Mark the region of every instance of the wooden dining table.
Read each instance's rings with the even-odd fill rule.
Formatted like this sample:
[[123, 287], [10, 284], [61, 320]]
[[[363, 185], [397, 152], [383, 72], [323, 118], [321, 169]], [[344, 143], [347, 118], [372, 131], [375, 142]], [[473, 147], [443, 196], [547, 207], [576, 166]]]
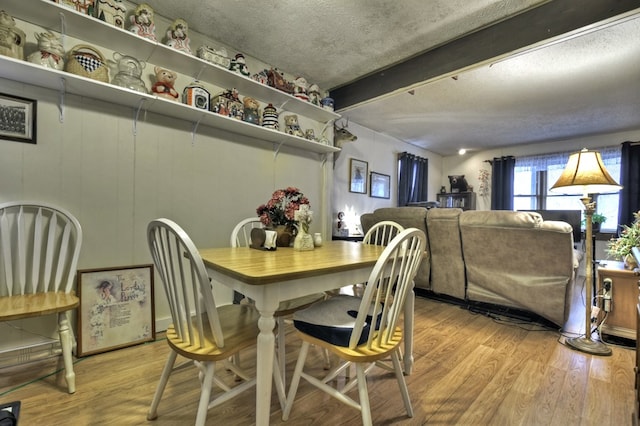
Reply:
[[[207, 248], [199, 250], [210, 275], [211, 279], [235, 290], [254, 300], [260, 315], [258, 325], [260, 330], [257, 340], [256, 392], [256, 425], [268, 425], [270, 416], [271, 388], [275, 345], [274, 328], [276, 322], [273, 315], [281, 302], [291, 299], [367, 281], [374, 265], [385, 247], [346, 241], [329, 241], [311, 251], [298, 251], [288, 247], [280, 247], [273, 251], [263, 251], [245, 247], [229, 248]], [[405, 373], [410, 374], [413, 364], [412, 348], [414, 296], [412, 291], [406, 302], [404, 319], [405, 323], [404, 361]]]

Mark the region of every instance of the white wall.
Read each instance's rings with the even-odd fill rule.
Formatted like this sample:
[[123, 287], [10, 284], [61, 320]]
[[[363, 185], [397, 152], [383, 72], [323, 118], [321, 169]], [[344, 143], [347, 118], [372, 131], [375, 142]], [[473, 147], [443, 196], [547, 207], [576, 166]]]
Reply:
[[[64, 124], [58, 120], [58, 93], [0, 79], [3, 92], [38, 100], [37, 145], [0, 140], [0, 202], [25, 199], [51, 202], [70, 210], [79, 220], [83, 228], [84, 240], [78, 268], [87, 269], [150, 263], [146, 239], [146, 224], [156, 217], [168, 217], [182, 225], [199, 247], [228, 246], [231, 229], [239, 220], [256, 215], [256, 208], [267, 201], [275, 188], [298, 186], [310, 200], [313, 208], [320, 212], [323, 208], [323, 170], [319, 155], [282, 146], [276, 157], [273, 145], [201, 126], [192, 142], [190, 123], [152, 114], [143, 115], [134, 136], [131, 109], [76, 96], [67, 96]], [[156, 284], [156, 316], [159, 320], [169, 316], [161, 286]], [[222, 287], [219, 302], [231, 301], [231, 291]], [[323, 222], [319, 220], [312, 225], [312, 231], [321, 231]]]
[[[442, 174], [442, 157], [438, 155], [388, 136], [377, 133], [365, 127], [349, 122], [348, 130], [359, 138], [354, 142], [344, 143], [342, 151], [338, 154], [334, 154], [333, 193], [332, 205], [335, 224], [335, 217], [339, 211], [343, 211], [352, 219], [355, 224], [359, 225], [359, 216], [364, 213], [373, 211], [378, 208], [397, 206], [397, 181], [398, 177], [397, 162], [397, 155], [402, 152], [408, 152], [429, 159], [429, 187], [428, 192], [430, 200], [435, 200]], [[369, 172], [375, 172], [390, 175], [391, 185], [390, 199], [373, 198], [369, 196], [369, 187], [366, 194], [354, 193], [349, 192], [350, 161], [352, 158], [367, 162]]]
[[[0, 201], [27, 200], [51, 202], [69, 210], [79, 219], [85, 235], [78, 269], [104, 268], [151, 263], [146, 241], [146, 226], [153, 218], [168, 217], [183, 226], [198, 247], [228, 246], [230, 233], [234, 225], [243, 218], [256, 216], [256, 208], [267, 201], [275, 189], [295, 185], [309, 198], [315, 214], [311, 232], [323, 232], [326, 239], [330, 239], [330, 201], [332, 184], [332, 165], [324, 162], [324, 156], [285, 146], [280, 147], [247, 137], [201, 126], [192, 138], [192, 123], [142, 111], [134, 134], [134, 111], [130, 108], [67, 94], [64, 100], [64, 121], [59, 120], [59, 92], [0, 78], [0, 92], [37, 100], [37, 145], [0, 140]], [[157, 282], [155, 288], [155, 314], [159, 329], [165, 329], [169, 313], [161, 285]], [[35, 33], [44, 30], [16, 17], [17, 25], [27, 33], [26, 57], [36, 48]], [[217, 303], [230, 303], [232, 296], [231, 289], [216, 287]], [[302, 129], [313, 127], [319, 137], [324, 124], [299, 116]], [[203, 44], [221, 46], [190, 31], [192, 50]], [[156, 15], [157, 36], [161, 38], [171, 21]], [[255, 58], [246, 57], [249, 70], [254, 73], [268, 66]], [[195, 77], [179, 75], [175, 88], [180, 92]], [[153, 64], [147, 64], [143, 77], [148, 89], [153, 81]], [[215, 86], [214, 82], [204, 82], [212, 95], [231, 88]], [[67, 36], [64, 44], [67, 50], [81, 41]], [[106, 46], [96, 46], [109, 60], [114, 52]], [[237, 52], [226, 45], [230, 57]]]

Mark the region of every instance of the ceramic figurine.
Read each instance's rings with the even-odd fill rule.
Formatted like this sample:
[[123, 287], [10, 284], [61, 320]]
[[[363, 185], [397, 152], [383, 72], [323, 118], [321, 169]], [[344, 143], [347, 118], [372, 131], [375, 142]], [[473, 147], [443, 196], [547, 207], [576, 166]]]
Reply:
[[156, 95], [163, 98], [175, 101], [178, 101], [179, 94], [174, 88], [174, 84], [177, 78], [177, 74], [175, 72], [156, 66], [154, 69], [156, 80], [152, 87], [152, 92]]
[[320, 90], [318, 85], [314, 83], [314, 84], [310, 85], [308, 90], [309, 102], [310, 102], [315, 105], [320, 106], [320, 101], [322, 97]]
[[262, 127], [270, 128], [274, 130], [279, 130], [279, 123], [278, 121], [279, 115], [276, 108], [270, 103], [264, 109], [262, 119]]
[[122, 0], [97, 0], [97, 14], [95, 15], [98, 19], [122, 29], [124, 29], [127, 10]]
[[139, 92], [148, 94], [149, 92], [145, 84], [141, 78], [143, 70], [146, 66], [146, 63], [131, 56], [121, 54], [114, 51], [113, 56], [116, 62], [116, 73], [110, 84], [112, 84]]
[[60, 70], [64, 70], [64, 52], [60, 38], [55, 34], [51, 32], [44, 32], [42, 33], [35, 33], [35, 37], [38, 42], [38, 50], [32, 53], [27, 57], [27, 61], [49, 68]]
[[332, 111], [334, 110], [334, 101], [333, 99], [329, 97], [326, 97], [321, 99], [321, 104], [322, 108], [327, 110]]
[[253, 124], [260, 125], [259, 102], [255, 99], [251, 97], [244, 97], [243, 102], [244, 107], [243, 114], [243, 120]]
[[222, 48], [218, 49], [213, 48], [207, 45], [201, 45], [196, 52], [196, 56], [206, 61], [220, 66], [228, 69], [230, 65], [231, 61], [228, 57], [226, 49]]
[[134, 33], [142, 37], [157, 41], [155, 34], [154, 13], [153, 9], [147, 3], [142, 3], [135, 8], [133, 16], [130, 16], [130, 21], [132, 25], [129, 27], [129, 31]]
[[304, 137], [305, 139], [314, 141], [316, 140], [315, 135], [314, 129], [306, 129], [304, 133]]
[[234, 88], [231, 93], [231, 99], [227, 102], [227, 106], [229, 117], [235, 118], [239, 120], [243, 120], [244, 116], [244, 106], [239, 99], [237, 90]]
[[209, 110], [210, 104], [210, 94], [199, 81], [195, 80], [184, 88], [182, 96], [182, 102], [188, 105], [195, 107], [199, 109]]
[[244, 55], [240, 53], [236, 54], [234, 59], [232, 59], [229, 68], [229, 70], [240, 74], [249, 77], [250, 73], [247, 67]]
[[24, 60], [24, 53], [23, 48], [26, 41], [26, 35], [23, 31], [16, 27], [16, 23], [13, 17], [3, 10], [0, 10], [0, 54], [8, 56], [17, 59]]
[[307, 80], [303, 77], [297, 77], [294, 81], [294, 92], [293, 94], [295, 97], [305, 101], [309, 101], [308, 92], [308, 84]]
[[283, 73], [279, 72], [277, 68], [271, 68], [268, 72], [268, 85], [282, 91], [286, 93], [292, 94], [294, 91], [294, 87], [293, 83], [289, 82], [285, 79]]
[[268, 70], [264, 69], [263, 70], [257, 73], [252, 76], [252, 79], [262, 84], [268, 85]]
[[76, 11], [82, 14], [94, 16], [94, 6], [95, 0], [53, 0], [62, 6]]
[[181, 51], [185, 53], [192, 54], [192, 51], [189, 45], [190, 41], [188, 34], [188, 24], [184, 19], [178, 18], [172, 23], [170, 27], [167, 31], [167, 40], [165, 44], [177, 50]]
[[298, 116], [294, 114], [284, 116], [285, 124], [285, 132], [288, 134], [300, 137], [304, 137], [304, 134], [299, 125], [298, 120]]
[[243, 120], [244, 114], [244, 104], [240, 101], [237, 89], [233, 88], [234, 89], [229, 89], [215, 96], [212, 104], [211, 111], [219, 114], [224, 115], [241, 120]]

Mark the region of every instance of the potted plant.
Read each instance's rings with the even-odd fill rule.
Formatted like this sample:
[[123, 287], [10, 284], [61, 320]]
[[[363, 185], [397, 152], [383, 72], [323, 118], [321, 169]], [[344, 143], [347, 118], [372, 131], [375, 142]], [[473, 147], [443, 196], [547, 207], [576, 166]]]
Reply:
[[634, 260], [632, 261], [631, 249], [634, 247], [640, 247], [640, 211], [633, 213], [634, 221], [631, 226], [623, 225], [619, 237], [610, 239], [607, 244], [607, 254], [615, 259], [622, 260], [628, 265], [635, 264]]
[[[598, 213], [594, 213], [592, 216], [592, 231], [595, 232], [600, 232], [601, 226], [601, 224], [605, 222], [607, 218], [603, 215]], [[586, 225], [585, 220], [584, 218], [582, 221], [582, 225]]]
[[295, 213], [303, 205], [311, 206], [308, 199], [297, 187], [286, 187], [288, 188], [275, 190], [268, 202], [259, 206], [256, 211], [261, 222], [268, 228], [274, 229], [278, 234], [276, 244], [279, 246], [289, 246], [291, 238], [295, 236], [298, 223], [295, 217]]

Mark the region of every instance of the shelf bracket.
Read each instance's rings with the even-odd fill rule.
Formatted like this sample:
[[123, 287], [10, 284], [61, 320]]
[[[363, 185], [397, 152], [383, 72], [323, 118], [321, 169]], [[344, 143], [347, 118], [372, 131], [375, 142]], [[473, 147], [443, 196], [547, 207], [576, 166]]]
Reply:
[[58, 101], [59, 115], [59, 121], [60, 123], [64, 123], [65, 104], [66, 86], [66, 79], [63, 77], [61, 77], [60, 80], [59, 103]]
[[325, 166], [328, 158], [328, 153], [324, 153], [322, 154], [321, 155], [322, 158], [321, 163], [321, 168], [322, 170]]
[[196, 75], [194, 76], [194, 80], [198, 80], [199, 81], [201, 76], [205, 70], [208, 66], [207, 64], [203, 64], [200, 68]]
[[277, 147], [274, 148], [274, 160], [277, 159], [280, 149], [283, 144], [283, 142], [279, 142], [281, 143], [278, 143]]
[[146, 99], [145, 98], [141, 98], [138, 104], [138, 106], [134, 112], [133, 129], [132, 129], [134, 137], [135, 136], [137, 135], [137, 124], [139, 119], [139, 115], [144, 103], [145, 103]]
[[191, 133], [192, 144], [196, 143], [195, 142], [195, 137], [197, 133], [197, 130], [201, 121], [204, 116], [204, 114], [202, 114], [197, 121], [192, 124], [192, 128]]
[[288, 99], [283, 102], [283, 103], [279, 105], [279, 109], [284, 109], [286, 105], [290, 102], [291, 99]]
[[320, 133], [320, 135], [325, 135], [325, 133], [329, 126], [333, 124], [335, 121], [335, 119], [330, 119], [332, 120], [327, 121], [323, 127]]
[[64, 49], [64, 45], [66, 33], [66, 27], [65, 14], [61, 12], [59, 13], [60, 19], [60, 24], [61, 42]]

